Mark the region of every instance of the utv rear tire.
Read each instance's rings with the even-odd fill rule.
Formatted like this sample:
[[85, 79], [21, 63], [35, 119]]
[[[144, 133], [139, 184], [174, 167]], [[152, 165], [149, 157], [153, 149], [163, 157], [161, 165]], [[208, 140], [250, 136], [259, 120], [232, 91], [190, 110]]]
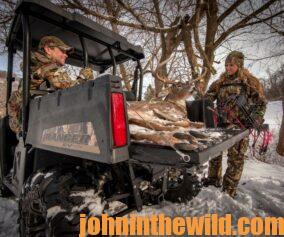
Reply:
[[28, 179], [22, 192], [19, 202], [19, 210], [20, 216], [19, 218], [20, 232], [21, 237], [57, 236], [78, 236], [80, 229], [80, 213], [88, 214], [100, 215], [103, 209], [102, 200], [97, 189], [97, 184], [92, 174], [88, 173], [85, 169], [72, 167], [73, 168], [58, 168], [37, 172]]

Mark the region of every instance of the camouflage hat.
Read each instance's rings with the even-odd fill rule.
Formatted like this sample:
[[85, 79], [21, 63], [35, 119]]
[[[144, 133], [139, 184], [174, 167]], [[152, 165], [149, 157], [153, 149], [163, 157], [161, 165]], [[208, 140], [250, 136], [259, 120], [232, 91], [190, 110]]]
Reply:
[[231, 54], [230, 52], [226, 58], [225, 62], [233, 62], [237, 64], [240, 68], [243, 68], [244, 64], [244, 54], [242, 52], [238, 51], [232, 51]]
[[72, 50], [73, 48], [64, 43], [62, 40], [57, 37], [53, 36], [45, 36], [41, 38], [38, 48], [40, 49], [38, 50], [43, 50], [44, 48], [44, 46], [48, 45], [50, 47], [57, 47], [66, 52]]

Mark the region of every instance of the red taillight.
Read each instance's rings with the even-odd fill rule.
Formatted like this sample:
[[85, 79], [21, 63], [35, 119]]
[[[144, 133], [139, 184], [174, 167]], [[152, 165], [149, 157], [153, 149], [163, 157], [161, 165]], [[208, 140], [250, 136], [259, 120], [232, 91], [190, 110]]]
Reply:
[[111, 96], [111, 116], [112, 126], [113, 140], [113, 144], [115, 147], [119, 147], [124, 146], [127, 144], [127, 135], [126, 122], [125, 111], [124, 102], [124, 98], [122, 93], [112, 93]]

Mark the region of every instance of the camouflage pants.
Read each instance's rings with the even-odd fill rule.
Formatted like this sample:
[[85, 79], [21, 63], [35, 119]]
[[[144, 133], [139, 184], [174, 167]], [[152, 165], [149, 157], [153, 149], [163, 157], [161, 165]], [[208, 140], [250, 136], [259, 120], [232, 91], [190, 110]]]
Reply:
[[[228, 165], [227, 169], [223, 178], [223, 190], [227, 192], [231, 197], [235, 196], [237, 187], [242, 174], [244, 164], [245, 154], [247, 150], [249, 142], [249, 141], [248, 137], [246, 137], [228, 150], [228, 162], [227, 160]], [[219, 156], [209, 161], [209, 163], [208, 178], [212, 180], [216, 180], [216, 182], [221, 181], [222, 177], [222, 155]]]
[[8, 103], [8, 107], [9, 123], [11, 130], [17, 134], [21, 132], [22, 131], [21, 124], [21, 116], [22, 100], [22, 96], [20, 92], [18, 91], [17, 91], [12, 92], [12, 93]]

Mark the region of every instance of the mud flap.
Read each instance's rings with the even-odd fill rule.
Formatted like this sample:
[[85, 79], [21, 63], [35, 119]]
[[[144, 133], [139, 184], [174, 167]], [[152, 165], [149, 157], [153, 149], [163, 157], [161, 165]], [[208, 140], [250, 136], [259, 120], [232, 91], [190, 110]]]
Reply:
[[0, 137], [1, 135], [0, 144], [0, 185], [1, 183], [1, 186], [5, 176], [6, 176], [13, 164], [13, 160], [12, 151], [13, 147], [17, 145], [18, 141], [17, 142], [16, 136], [11, 130], [9, 127], [9, 120], [8, 116], [4, 116], [6, 117], [0, 119]]
[[25, 172], [27, 153], [27, 149], [24, 145], [24, 143], [22, 137], [20, 137], [19, 142], [15, 150], [13, 167], [12, 178], [12, 190], [17, 197], [19, 197], [23, 186], [25, 176]]
[[132, 185], [134, 198], [136, 206], [137, 211], [140, 212], [142, 209], [143, 201], [142, 201], [138, 186], [138, 184], [135, 178], [135, 175], [133, 167], [131, 163], [129, 161], [128, 165], [129, 163], [129, 171]]

